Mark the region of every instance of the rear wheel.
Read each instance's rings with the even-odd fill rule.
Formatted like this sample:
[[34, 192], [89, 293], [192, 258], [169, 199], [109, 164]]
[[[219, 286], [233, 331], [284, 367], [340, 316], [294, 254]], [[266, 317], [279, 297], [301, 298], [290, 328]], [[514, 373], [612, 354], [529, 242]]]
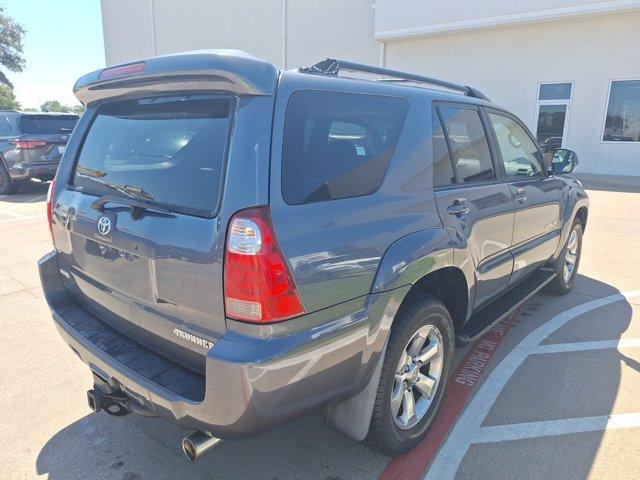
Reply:
[[561, 295], [568, 293], [573, 287], [577, 273], [581, 256], [582, 238], [583, 231], [581, 222], [577, 217], [574, 221], [566, 243], [555, 264], [556, 277], [550, 282], [546, 290], [550, 293]]
[[10, 176], [4, 167], [0, 162], [0, 194], [8, 194], [13, 192], [14, 186]]
[[451, 367], [454, 347], [453, 323], [446, 307], [438, 300], [432, 297], [410, 299], [399, 311], [391, 332], [384, 361], [367, 440], [370, 446], [390, 456], [399, 455], [411, 449], [425, 436], [439, 409]]

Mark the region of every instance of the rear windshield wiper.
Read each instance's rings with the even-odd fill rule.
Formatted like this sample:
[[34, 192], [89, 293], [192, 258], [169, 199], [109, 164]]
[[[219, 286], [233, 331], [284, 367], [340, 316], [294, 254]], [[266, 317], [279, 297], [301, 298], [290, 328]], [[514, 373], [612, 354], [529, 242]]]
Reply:
[[92, 202], [91, 207], [97, 211], [102, 212], [106, 204], [111, 203], [122, 205], [130, 207], [132, 218], [137, 219], [143, 211], [148, 211], [165, 214], [171, 213], [171, 211], [167, 208], [152, 204], [135, 198], [131, 198], [109, 195], [104, 195]]
[[115, 190], [126, 195], [140, 200], [149, 201], [153, 200], [154, 196], [143, 189], [141, 187], [124, 184], [102, 183], [103, 185]]
[[104, 195], [92, 202], [91, 207], [100, 212], [104, 210], [104, 206], [109, 203], [113, 203], [123, 205], [130, 207], [132, 218], [137, 219], [143, 211], [149, 211], [166, 214], [171, 213], [169, 209], [149, 202], [155, 197], [139, 187], [127, 185], [102, 183], [104, 185], [126, 195], [126, 197], [111, 195]]

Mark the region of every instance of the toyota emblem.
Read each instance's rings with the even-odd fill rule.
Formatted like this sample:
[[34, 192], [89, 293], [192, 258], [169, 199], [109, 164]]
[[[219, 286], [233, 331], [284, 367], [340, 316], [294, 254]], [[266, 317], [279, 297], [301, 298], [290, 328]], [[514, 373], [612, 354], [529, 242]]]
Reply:
[[101, 216], [98, 221], [97, 226], [98, 233], [99, 233], [104, 236], [108, 235], [110, 233], [111, 229], [111, 219], [106, 216]]

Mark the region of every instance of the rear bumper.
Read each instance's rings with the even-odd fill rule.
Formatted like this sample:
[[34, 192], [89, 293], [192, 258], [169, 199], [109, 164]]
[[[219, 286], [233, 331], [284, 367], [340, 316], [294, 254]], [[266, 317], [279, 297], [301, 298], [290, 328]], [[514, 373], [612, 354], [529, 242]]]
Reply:
[[47, 177], [51, 177], [55, 176], [59, 163], [60, 162], [49, 162], [45, 163], [34, 164], [30, 163], [17, 163], [8, 168], [8, 173], [13, 180], [24, 180], [32, 178]]
[[253, 435], [327, 403], [344, 399], [360, 392], [372, 374], [387, 337], [392, 320], [408, 287], [371, 295], [365, 309], [312, 328], [280, 336], [252, 336], [228, 330], [207, 353], [205, 376], [199, 376], [138, 345], [143, 351], [136, 351], [142, 360], [132, 361], [135, 354], [127, 356], [128, 350], [135, 347], [121, 342], [134, 343], [113, 330], [75, 302], [62, 283], [57, 266], [56, 253], [52, 252], [38, 261], [44, 292], [58, 330], [65, 341], [92, 370], [113, 387], [120, 389], [149, 409], [183, 427], [205, 431], [219, 438], [240, 438]]

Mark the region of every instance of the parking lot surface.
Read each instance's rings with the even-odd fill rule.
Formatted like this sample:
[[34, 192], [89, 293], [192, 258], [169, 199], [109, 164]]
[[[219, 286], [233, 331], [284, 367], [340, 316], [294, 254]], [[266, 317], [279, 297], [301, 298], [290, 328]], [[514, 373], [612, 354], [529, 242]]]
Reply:
[[[327, 480], [385, 478], [472, 479], [485, 478], [595, 478], [636, 479], [640, 470], [640, 253], [640, 194], [612, 185], [589, 191], [591, 204], [579, 276], [573, 291], [562, 298], [538, 293], [507, 326], [471, 384], [459, 410], [451, 419], [442, 438], [394, 461], [340, 435], [324, 424], [318, 413], [302, 418], [278, 430], [249, 441], [226, 442], [196, 463], [188, 463], [179, 448], [185, 432], [165, 421], [131, 416], [119, 418], [89, 413], [84, 392], [93, 385], [89, 371], [59, 338], [41, 293], [35, 261], [51, 248], [45, 217], [46, 185], [33, 183], [13, 196], [0, 196], [0, 423], [0, 478], [99, 479], [131, 480], [188, 478], [243, 479], [314, 479]], [[457, 352], [459, 372], [468, 379], [478, 362], [467, 364], [475, 347]], [[449, 398], [456, 401], [454, 388]]]

